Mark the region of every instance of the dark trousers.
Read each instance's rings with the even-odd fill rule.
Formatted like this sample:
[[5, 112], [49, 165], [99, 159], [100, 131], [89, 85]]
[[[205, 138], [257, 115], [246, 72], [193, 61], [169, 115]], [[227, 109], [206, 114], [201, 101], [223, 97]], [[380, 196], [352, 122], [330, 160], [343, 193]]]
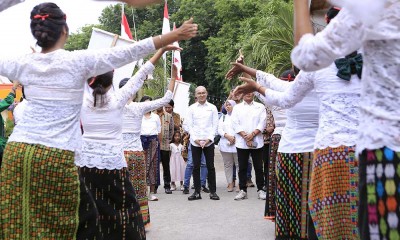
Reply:
[[163, 168], [163, 172], [164, 188], [166, 189], [170, 189], [171, 178], [170, 171], [170, 151], [160, 150], [161, 161]]
[[264, 145], [262, 149], [263, 149], [262, 157], [263, 161], [263, 166], [265, 182], [265, 186], [268, 186], [268, 165], [270, 157], [270, 153], [269, 148], [270, 144], [269, 143]]
[[256, 149], [245, 149], [237, 148], [238, 159], [239, 167], [239, 188], [247, 192], [247, 179], [248, 161], [250, 154], [251, 156], [253, 161], [253, 165], [255, 170], [256, 180], [257, 189], [259, 190], [263, 190], [265, 183], [263, 171], [263, 161], [262, 156], [263, 150], [262, 148]]
[[208, 172], [208, 183], [211, 194], [216, 192], [216, 176], [214, 162], [214, 144], [211, 144], [210, 146], [202, 148], [191, 145], [192, 151], [193, 163], [194, 167], [193, 170], [193, 174], [194, 184], [196, 192], [200, 192], [201, 189], [200, 174], [201, 156], [203, 152], [206, 160], [206, 164]]

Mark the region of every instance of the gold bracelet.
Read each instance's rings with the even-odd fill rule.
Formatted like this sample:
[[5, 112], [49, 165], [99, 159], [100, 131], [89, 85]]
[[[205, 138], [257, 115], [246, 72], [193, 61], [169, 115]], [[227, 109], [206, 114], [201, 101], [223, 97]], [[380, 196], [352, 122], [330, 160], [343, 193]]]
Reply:
[[159, 35], [160, 42], [162, 46], [161, 48], [164, 48], [165, 47], [162, 39], [162, 35]]

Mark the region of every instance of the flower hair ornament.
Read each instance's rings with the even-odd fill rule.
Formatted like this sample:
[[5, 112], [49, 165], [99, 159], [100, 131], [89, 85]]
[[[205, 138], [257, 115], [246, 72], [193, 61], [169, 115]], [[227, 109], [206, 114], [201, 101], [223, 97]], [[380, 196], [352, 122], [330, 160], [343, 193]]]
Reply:
[[49, 16], [49, 14], [43, 14], [45, 15], [38, 14], [36, 15], [32, 18], [37, 19], [41, 19], [42, 21], [46, 20]]
[[97, 77], [92, 77], [89, 83], [87, 84], [90, 86], [92, 86], [95, 82]]
[[[50, 17], [49, 14], [37, 14], [32, 18], [35, 19], [41, 19], [43, 21]], [[65, 19], [66, 21], [67, 17], [65, 14], [63, 17], [64, 21]]]

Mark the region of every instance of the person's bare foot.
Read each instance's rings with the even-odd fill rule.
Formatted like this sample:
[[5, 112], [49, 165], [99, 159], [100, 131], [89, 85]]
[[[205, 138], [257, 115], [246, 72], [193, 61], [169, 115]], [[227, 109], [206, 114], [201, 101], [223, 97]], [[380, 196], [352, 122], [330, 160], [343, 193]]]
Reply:
[[228, 183], [228, 189], [227, 187], [228, 191], [227, 189], [228, 192], [232, 192], [234, 187], [233, 188], [233, 184], [231, 182], [229, 185]]

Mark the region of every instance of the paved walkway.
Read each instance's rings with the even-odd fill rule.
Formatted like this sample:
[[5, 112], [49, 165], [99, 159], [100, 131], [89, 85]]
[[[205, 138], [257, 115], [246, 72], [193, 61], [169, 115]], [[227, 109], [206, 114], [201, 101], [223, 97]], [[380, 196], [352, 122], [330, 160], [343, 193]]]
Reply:
[[[170, 195], [166, 195], [160, 187], [158, 195], [159, 202], [150, 202], [150, 209], [151, 225], [147, 231], [147, 239], [150, 240], [270, 240], [274, 239], [274, 224], [263, 219], [265, 203], [257, 198], [256, 188], [248, 188], [248, 199], [241, 201], [233, 201], [236, 192], [226, 192], [226, 180], [224, 172], [222, 159], [218, 149], [216, 148], [215, 164], [216, 168], [217, 188], [217, 192], [222, 200], [216, 201], [210, 200], [208, 194], [202, 193], [202, 200], [190, 201], [186, 200], [189, 195], [185, 195], [180, 191], [175, 191]], [[253, 181], [255, 181], [255, 176], [253, 173]]]

